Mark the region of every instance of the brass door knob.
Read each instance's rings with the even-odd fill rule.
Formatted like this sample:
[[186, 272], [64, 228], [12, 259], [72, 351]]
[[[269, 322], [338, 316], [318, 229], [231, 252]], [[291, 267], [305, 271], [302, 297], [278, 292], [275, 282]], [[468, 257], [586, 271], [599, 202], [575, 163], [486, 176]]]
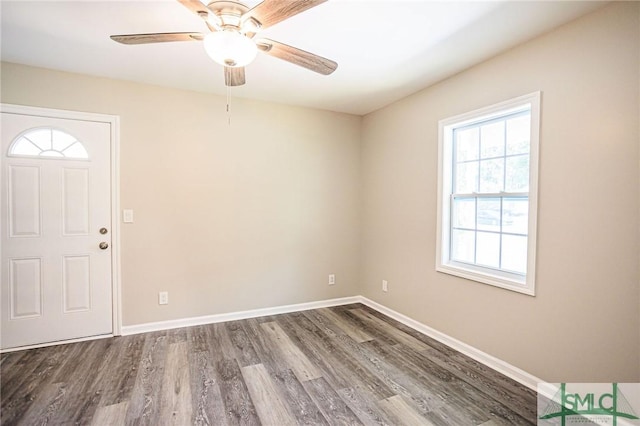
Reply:
[[106, 242], [100, 242], [99, 244], [99, 248], [103, 250], [107, 249], [109, 246], [110, 245]]

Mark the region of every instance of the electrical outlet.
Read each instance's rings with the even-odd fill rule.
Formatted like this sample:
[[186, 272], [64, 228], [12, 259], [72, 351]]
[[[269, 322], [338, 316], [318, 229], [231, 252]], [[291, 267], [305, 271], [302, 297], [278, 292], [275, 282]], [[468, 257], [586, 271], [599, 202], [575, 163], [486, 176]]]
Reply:
[[161, 305], [165, 305], [168, 304], [168, 292], [164, 291], [166, 292], [159, 292], [159, 299], [158, 303]]
[[388, 292], [388, 282], [386, 280], [382, 280], [382, 289], [384, 292]]
[[336, 283], [335, 280], [335, 274], [329, 274], [328, 283], [330, 285], [334, 285]]

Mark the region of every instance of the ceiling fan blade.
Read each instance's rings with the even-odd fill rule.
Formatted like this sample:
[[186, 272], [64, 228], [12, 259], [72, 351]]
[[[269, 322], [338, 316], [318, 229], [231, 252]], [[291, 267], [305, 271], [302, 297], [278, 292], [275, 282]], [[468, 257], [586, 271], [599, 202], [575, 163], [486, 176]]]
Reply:
[[221, 23], [218, 17], [204, 4], [199, 0], [178, 0], [178, 2], [195, 14], [204, 20], [206, 24], [211, 31], [215, 31], [220, 30], [220, 25]]
[[119, 35], [114, 35], [110, 36], [111, 39], [117, 42], [130, 45], [167, 42], [184, 41], [199, 41], [204, 38], [204, 34], [188, 32], [177, 32], [175, 33], [161, 33], [141, 34]]
[[337, 69], [338, 64], [334, 61], [328, 59], [297, 48], [269, 39], [261, 39], [256, 41], [257, 47], [262, 51], [267, 54], [324, 75], [329, 75]]
[[304, 11], [319, 5], [328, 0], [265, 0], [251, 9], [243, 15], [243, 20], [253, 18], [260, 22], [262, 29], [269, 27]]
[[203, 13], [209, 13], [209, 11], [205, 4], [198, 0], [178, 0], [178, 2], [195, 14], [199, 16]]
[[245, 84], [245, 71], [244, 67], [225, 67], [225, 86], [239, 86]]

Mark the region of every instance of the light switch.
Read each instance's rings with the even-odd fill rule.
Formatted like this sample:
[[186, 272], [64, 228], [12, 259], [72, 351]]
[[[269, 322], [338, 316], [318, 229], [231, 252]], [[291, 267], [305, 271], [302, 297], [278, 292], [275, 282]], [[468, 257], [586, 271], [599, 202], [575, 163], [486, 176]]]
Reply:
[[134, 222], [133, 215], [133, 210], [129, 209], [125, 209], [124, 211], [123, 209], [123, 222], [126, 223], [132, 223]]

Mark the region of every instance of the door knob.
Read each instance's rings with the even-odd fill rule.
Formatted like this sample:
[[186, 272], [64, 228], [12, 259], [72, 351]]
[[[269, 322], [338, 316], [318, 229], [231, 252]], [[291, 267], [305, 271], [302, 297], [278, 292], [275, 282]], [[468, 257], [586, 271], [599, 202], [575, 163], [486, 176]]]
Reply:
[[110, 245], [106, 242], [100, 242], [99, 244], [99, 248], [103, 250], [107, 249], [109, 246]]
[[107, 228], [101, 227], [103, 228], [100, 228], [99, 232], [104, 235], [105, 234], [108, 232]]

